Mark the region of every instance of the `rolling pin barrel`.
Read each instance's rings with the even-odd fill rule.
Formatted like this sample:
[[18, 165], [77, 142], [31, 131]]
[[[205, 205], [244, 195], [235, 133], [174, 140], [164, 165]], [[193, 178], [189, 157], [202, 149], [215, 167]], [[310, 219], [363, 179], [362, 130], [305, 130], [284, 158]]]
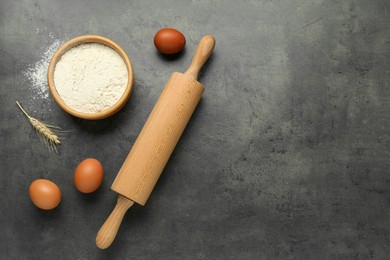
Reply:
[[151, 193], [164, 168], [198, 103], [205, 88], [199, 82], [187, 75], [175, 72], [170, 78], [132, 148], [128, 156], [118, 174], [111, 188], [115, 191], [124, 196], [141, 205], [145, 204]]

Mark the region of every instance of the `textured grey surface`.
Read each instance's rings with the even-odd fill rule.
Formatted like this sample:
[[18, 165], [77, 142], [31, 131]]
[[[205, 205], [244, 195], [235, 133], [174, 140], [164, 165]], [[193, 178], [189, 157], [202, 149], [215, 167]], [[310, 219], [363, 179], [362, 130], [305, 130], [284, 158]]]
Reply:
[[[371, 0], [205, 1], [100, 1], [2, 0], [0, 4], [0, 207], [0, 259], [386, 259], [390, 253], [390, 88], [390, 1]], [[133, 206], [126, 216], [118, 236], [112, 247], [104, 252], [96, 248], [94, 242], [97, 231], [115, 204], [116, 194], [109, 187], [172, 71], [184, 71], [201, 36], [208, 33], [214, 34], [217, 41], [215, 52], [203, 71], [200, 80], [206, 87], [203, 98], [146, 206]], [[113, 39], [123, 47], [132, 60], [134, 68], [134, 91], [127, 105], [116, 115], [104, 121], [88, 122], [74, 118], [62, 111], [51, 98], [44, 98], [32, 88], [32, 84], [23, 72], [35, 64], [55, 40], [64, 41], [82, 34], [99, 34]], [[64, 141], [59, 155], [51, 154], [43, 147], [26, 119], [16, 107], [15, 100], [20, 100], [33, 116], [74, 131]], [[87, 196], [76, 191], [72, 183], [72, 174], [77, 164], [86, 157], [96, 157], [103, 163], [106, 173], [103, 186], [94, 194]], [[58, 208], [50, 212], [43, 212], [34, 207], [28, 198], [28, 185], [37, 178], [47, 178], [57, 183], [63, 191], [63, 201]], [[153, 36], [161, 27], [173, 27], [182, 31], [188, 40], [185, 52], [176, 59], [169, 60], [157, 54], [153, 45]]]

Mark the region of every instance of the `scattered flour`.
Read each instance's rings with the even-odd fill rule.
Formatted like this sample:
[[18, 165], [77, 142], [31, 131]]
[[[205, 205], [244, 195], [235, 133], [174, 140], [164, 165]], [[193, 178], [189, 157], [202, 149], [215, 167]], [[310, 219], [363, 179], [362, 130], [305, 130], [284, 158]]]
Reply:
[[121, 98], [125, 91], [128, 81], [128, 73], [126, 65], [120, 55], [112, 49], [102, 44], [94, 43], [88, 43], [79, 45], [70, 49], [63, 55], [56, 65], [54, 73], [54, 83], [58, 93], [66, 104], [73, 109], [80, 112], [89, 113], [94, 113], [106, 110], [114, 105]]
[[52, 57], [55, 52], [61, 45], [61, 41], [55, 40], [42, 55], [39, 61], [37, 61], [34, 65], [30, 67], [25, 71], [23, 73], [28, 79], [32, 84], [32, 87], [37, 95], [43, 98], [49, 98], [49, 93], [47, 80], [48, 66]]

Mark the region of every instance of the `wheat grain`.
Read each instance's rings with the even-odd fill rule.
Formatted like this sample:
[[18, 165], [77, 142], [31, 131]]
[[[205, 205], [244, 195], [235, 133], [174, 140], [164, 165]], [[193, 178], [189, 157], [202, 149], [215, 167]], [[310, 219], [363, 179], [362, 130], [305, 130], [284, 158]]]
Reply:
[[22, 107], [18, 101], [16, 101], [16, 103], [23, 113], [26, 115], [34, 129], [41, 135], [45, 144], [48, 148], [48, 149], [52, 151], [53, 150], [57, 152], [57, 147], [55, 147], [61, 143], [58, 136], [54, 131], [53, 128], [59, 129], [59, 127], [49, 125], [35, 118], [30, 116]]

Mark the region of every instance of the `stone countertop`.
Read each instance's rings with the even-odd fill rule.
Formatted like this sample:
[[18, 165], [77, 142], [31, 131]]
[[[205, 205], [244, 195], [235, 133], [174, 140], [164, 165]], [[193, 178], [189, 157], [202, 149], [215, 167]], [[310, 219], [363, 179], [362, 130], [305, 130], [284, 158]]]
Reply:
[[[306, 1], [302, 0], [280, 1], [261, 0], [257, 1], [102, 1], [1, 0], [0, 7], [0, 191], [0, 259], [386, 259], [390, 253], [390, 87], [390, 2], [384, 0]], [[217, 42], [214, 53], [199, 78], [206, 88], [203, 98], [176, 148], [146, 206], [133, 206], [126, 215], [114, 244], [105, 251], [97, 249], [94, 242], [97, 231], [115, 205], [117, 194], [110, 190], [110, 186], [170, 75], [173, 71], [185, 71], [192, 58], [196, 45], [204, 34], [213, 34]], [[77, 35], [98, 34], [113, 39], [127, 52], [134, 66], [134, 90], [128, 103], [119, 113], [104, 121], [87, 121], [75, 118], [62, 111], [48, 94], [45, 81], [38, 87], [31, 72], [44, 65], [51, 49]], [[89, 156], [99, 159], [105, 167], [105, 178], [102, 187], [95, 193], [88, 195], [80, 194], [73, 186], [73, 172], [78, 163]], [[49, 153], [17, 106], [14, 101], [18, 99], [32, 116], [72, 131], [65, 135], [59, 154]], [[47, 213], [32, 206], [28, 194], [29, 183], [38, 178], [50, 179], [59, 185], [64, 196], [59, 207]], [[185, 51], [173, 58], [167, 58], [157, 53], [153, 44], [154, 34], [163, 27], [173, 27], [183, 32], [187, 40]]]

